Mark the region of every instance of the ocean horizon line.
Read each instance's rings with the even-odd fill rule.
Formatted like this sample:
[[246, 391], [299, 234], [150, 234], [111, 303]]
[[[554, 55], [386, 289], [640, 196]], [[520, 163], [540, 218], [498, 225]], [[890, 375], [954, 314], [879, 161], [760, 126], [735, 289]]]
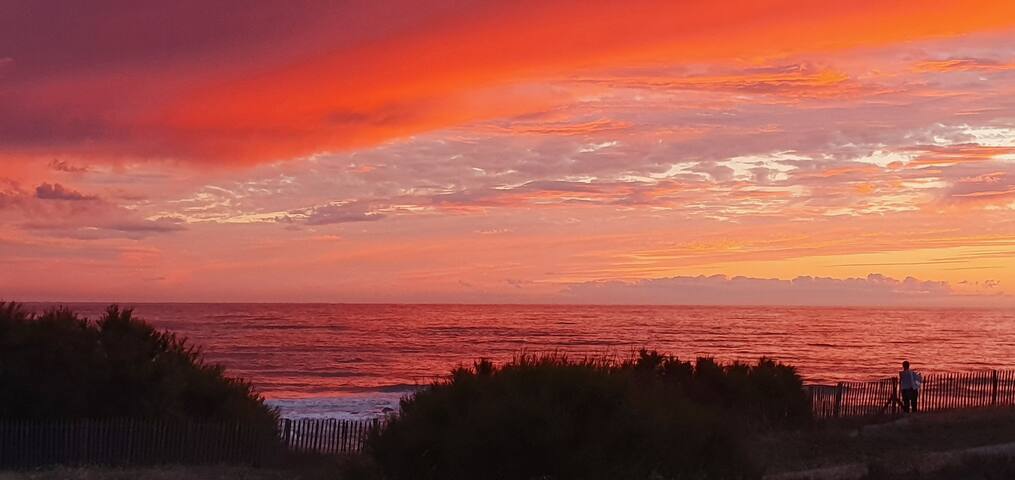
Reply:
[[119, 305], [128, 307], [138, 305], [216, 305], [301, 306], [395, 306], [496, 307], [596, 307], [635, 308], [639, 307], [656, 308], [779, 308], [806, 309], [823, 309], [920, 310], [1015, 310], [1015, 305], [938, 305], [916, 304], [843, 304], [798, 303], [794, 304], [736, 303], [723, 304], [629, 303], [518, 302], [373, 302], [366, 301], [346, 302], [306, 301], [147, 301], [111, 300], [24, 300], [2, 299], [4, 301], [27, 305]]

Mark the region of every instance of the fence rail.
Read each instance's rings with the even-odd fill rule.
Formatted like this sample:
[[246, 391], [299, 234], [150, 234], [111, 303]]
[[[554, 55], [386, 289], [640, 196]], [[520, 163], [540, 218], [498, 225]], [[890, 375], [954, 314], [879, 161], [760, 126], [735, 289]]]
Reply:
[[[918, 407], [920, 411], [931, 411], [998, 406], [1015, 406], [1015, 370], [986, 370], [975, 372], [934, 374], [925, 376], [919, 392]], [[813, 414], [818, 418], [853, 417], [897, 414], [902, 412], [897, 378], [887, 378], [881, 380], [866, 382], [844, 382], [833, 385], [813, 385], [808, 387]]]

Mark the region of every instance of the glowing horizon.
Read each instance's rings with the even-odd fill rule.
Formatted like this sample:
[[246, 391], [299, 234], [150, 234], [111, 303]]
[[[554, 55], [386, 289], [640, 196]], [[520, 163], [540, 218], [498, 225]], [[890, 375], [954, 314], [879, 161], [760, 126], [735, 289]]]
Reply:
[[811, 2], [796, 0], [685, 2], [509, 2], [466, 5], [393, 1], [325, 8], [312, 2], [224, 2], [213, 11], [199, 2], [151, 3], [108, 0], [83, 5], [15, 4], [0, 25], [0, 296], [14, 301], [222, 301], [809, 304], [1015, 307], [1015, 3], [994, 1]]

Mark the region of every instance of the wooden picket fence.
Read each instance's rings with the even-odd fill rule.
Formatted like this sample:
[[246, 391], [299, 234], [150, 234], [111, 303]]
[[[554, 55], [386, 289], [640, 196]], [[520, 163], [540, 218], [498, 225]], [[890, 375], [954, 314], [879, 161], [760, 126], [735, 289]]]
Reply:
[[[968, 408], [1015, 406], [1015, 370], [988, 370], [975, 372], [931, 374], [925, 376], [918, 396], [918, 410], [923, 411], [938, 411]], [[880, 380], [865, 382], [844, 382], [833, 385], [808, 385], [812, 408], [815, 418], [825, 418], [892, 415], [902, 412], [897, 378], [887, 378]]]
[[290, 452], [330, 454], [348, 454], [361, 452], [367, 436], [371, 430], [381, 427], [381, 419], [365, 420], [309, 419], [282, 419], [280, 426], [280, 437], [282, 445]]
[[100, 420], [58, 421], [0, 420], [0, 469], [35, 467], [47, 465], [118, 465], [203, 464], [243, 464], [262, 465], [276, 463], [293, 453], [304, 454], [308, 453], [333, 455], [360, 453], [369, 430], [380, 426], [377, 420], [345, 420], [329, 419], [281, 420], [276, 430], [248, 427], [240, 424], [200, 423], [177, 420], [106, 419]]

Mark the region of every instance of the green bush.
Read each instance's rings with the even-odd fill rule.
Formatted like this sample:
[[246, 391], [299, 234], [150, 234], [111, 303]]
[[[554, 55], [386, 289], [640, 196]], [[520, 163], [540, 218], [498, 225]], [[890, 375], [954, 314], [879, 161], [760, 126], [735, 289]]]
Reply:
[[636, 358], [620, 363], [603, 360], [571, 360], [564, 356], [523, 356], [499, 367], [482, 360], [470, 368], [456, 369], [449, 377], [403, 400], [400, 414], [371, 436], [367, 448], [387, 479], [490, 479], [505, 480], [554, 479], [753, 478], [758, 472], [747, 451], [745, 438], [753, 430], [806, 421], [810, 413], [801, 381], [793, 369], [764, 359], [754, 366], [741, 364], [721, 365], [704, 358], [693, 364], [654, 352], [642, 351]]
[[111, 306], [99, 320], [91, 322], [64, 308], [52, 309], [38, 315], [26, 312], [19, 304], [0, 302], [0, 418], [41, 419], [176, 418], [200, 421], [228, 421], [274, 428], [278, 413], [266, 405], [247, 382], [225, 376], [221, 366], [204, 363], [198, 350], [173, 334], [157, 330], [146, 323], [133, 317], [131, 310]]

